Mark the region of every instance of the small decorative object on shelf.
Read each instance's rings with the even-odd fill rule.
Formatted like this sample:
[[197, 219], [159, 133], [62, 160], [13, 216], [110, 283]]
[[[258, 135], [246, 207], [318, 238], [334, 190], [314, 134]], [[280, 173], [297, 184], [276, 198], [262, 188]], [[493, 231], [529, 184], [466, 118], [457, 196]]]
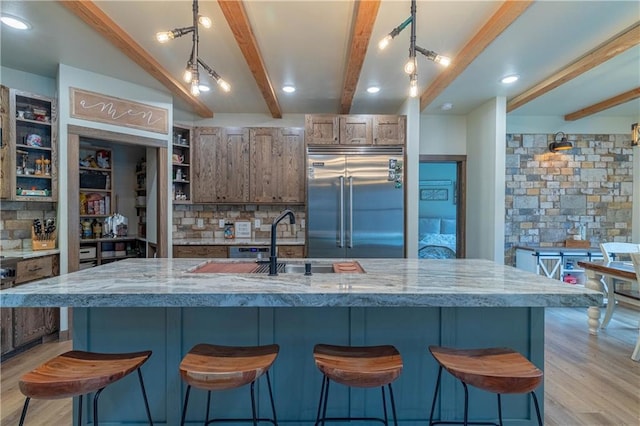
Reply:
[[47, 250], [56, 248], [56, 228], [54, 219], [45, 219], [44, 224], [38, 219], [33, 220], [32, 233], [32, 250]]

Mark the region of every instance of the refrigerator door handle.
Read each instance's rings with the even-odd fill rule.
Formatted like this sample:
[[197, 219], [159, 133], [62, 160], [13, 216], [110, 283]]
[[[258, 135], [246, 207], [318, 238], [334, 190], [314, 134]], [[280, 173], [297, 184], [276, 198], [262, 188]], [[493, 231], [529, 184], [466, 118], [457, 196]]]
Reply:
[[340, 188], [340, 199], [339, 204], [340, 202], [339, 223], [339, 230], [338, 247], [343, 248], [344, 246], [344, 216], [345, 212], [344, 205], [344, 176], [339, 176]]
[[348, 244], [348, 248], [353, 248], [353, 176], [349, 176], [349, 213], [349, 223]]

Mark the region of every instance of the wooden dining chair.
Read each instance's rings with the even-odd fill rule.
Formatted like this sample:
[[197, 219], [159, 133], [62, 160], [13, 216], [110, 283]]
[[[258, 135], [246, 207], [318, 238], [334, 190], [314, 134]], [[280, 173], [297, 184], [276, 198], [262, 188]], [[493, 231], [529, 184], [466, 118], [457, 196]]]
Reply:
[[[635, 253], [630, 255], [633, 263], [637, 279], [638, 284], [640, 285], [640, 253]], [[640, 320], [639, 322], [639, 328], [638, 339], [634, 350], [631, 357], [635, 361], [640, 361]]]
[[[619, 242], [608, 242], [606, 243], [601, 243], [600, 248], [605, 262], [629, 260], [632, 253], [640, 253], [640, 244]], [[601, 324], [601, 328], [606, 328], [612, 317], [616, 302], [615, 299], [615, 283], [613, 279], [608, 281], [603, 277], [601, 281], [605, 288], [605, 291], [608, 296], [606, 313]], [[608, 300], [612, 296], [613, 300]]]

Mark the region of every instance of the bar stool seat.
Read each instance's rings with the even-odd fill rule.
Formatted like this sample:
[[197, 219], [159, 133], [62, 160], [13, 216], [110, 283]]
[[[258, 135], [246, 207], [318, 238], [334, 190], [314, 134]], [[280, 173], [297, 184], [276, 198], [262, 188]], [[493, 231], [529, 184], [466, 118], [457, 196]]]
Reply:
[[[468, 384], [480, 389], [497, 394], [498, 401], [499, 423], [502, 426], [501, 394], [517, 394], [530, 393], [534, 401], [538, 422], [542, 426], [538, 402], [534, 391], [542, 381], [544, 373], [521, 354], [509, 348], [459, 349], [435, 346], [429, 346], [429, 350], [440, 366], [430, 417], [430, 425], [437, 424], [496, 424], [494, 423], [468, 422]], [[465, 393], [465, 405], [464, 422], [433, 422], [433, 416], [443, 368], [447, 370], [450, 374], [462, 382]]]
[[[208, 391], [207, 400], [207, 407], [205, 424], [220, 421], [252, 421], [256, 424], [261, 421], [267, 421], [277, 425], [276, 414], [269, 375], [269, 371], [279, 352], [278, 344], [259, 346], [241, 347], [206, 344], [196, 344], [183, 358], [179, 367], [181, 377], [187, 384], [181, 424], [184, 425], [185, 421], [190, 391], [192, 387]], [[226, 390], [240, 387], [249, 384], [251, 385], [252, 419], [215, 419], [209, 420], [209, 410], [212, 391]], [[258, 418], [256, 411], [255, 394], [254, 387], [255, 381], [263, 375], [266, 375], [272, 410], [273, 419]]]
[[[317, 344], [314, 348], [313, 354], [316, 365], [323, 375], [323, 379], [316, 423], [324, 425], [325, 421], [366, 420], [373, 420], [388, 424], [385, 391], [384, 386], [388, 387], [391, 401], [394, 423], [397, 424], [395, 404], [391, 383], [399, 377], [403, 367], [401, 355], [395, 347], [390, 345], [374, 346], [340, 346], [324, 344]], [[346, 386], [365, 388], [381, 387], [384, 413], [384, 418], [330, 418], [326, 417], [329, 384], [331, 380]]]
[[153, 352], [149, 351], [130, 353], [105, 353], [87, 352], [74, 350], [64, 353], [49, 360], [22, 376], [19, 382], [19, 388], [26, 397], [20, 421], [20, 426], [24, 423], [30, 399], [57, 399], [79, 396], [79, 424], [82, 424], [82, 399], [83, 395], [95, 392], [94, 401], [94, 424], [98, 425], [98, 398], [105, 387], [123, 378], [134, 371], [137, 371], [142, 391], [149, 423], [153, 424], [140, 368], [149, 358]]

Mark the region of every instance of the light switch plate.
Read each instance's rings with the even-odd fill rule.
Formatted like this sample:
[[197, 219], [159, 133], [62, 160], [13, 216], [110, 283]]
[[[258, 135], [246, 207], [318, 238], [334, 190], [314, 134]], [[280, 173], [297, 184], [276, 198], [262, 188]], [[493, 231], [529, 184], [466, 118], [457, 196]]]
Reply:
[[259, 219], [255, 219], [254, 223], [254, 227], [256, 228], [260, 228], [261, 224], [261, 220]]
[[219, 226], [220, 228], [224, 228], [225, 226], [225, 221], [224, 219], [220, 219], [219, 222]]

